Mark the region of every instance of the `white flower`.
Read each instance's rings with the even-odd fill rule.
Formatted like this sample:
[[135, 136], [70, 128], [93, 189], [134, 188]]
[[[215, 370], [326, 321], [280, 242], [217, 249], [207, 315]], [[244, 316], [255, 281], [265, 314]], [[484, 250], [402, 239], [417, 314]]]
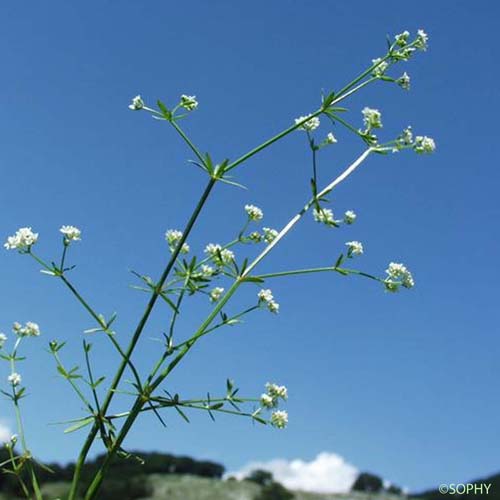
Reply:
[[313, 217], [316, 222], [322, 223], [328, 225], [330, 225], [334, 223], [334, 215], [331, 209], [323, 208], [317, 209], [316, 207], [313, 211]]
[[397, 80], [398, 85], [403, 89], [405, 90], [409, 90], [410, 88], [410, 77], [405, 71], [402, 76]]
[[205, 264], [204, 263], [201, 267], [201, 275], [205, 278], [211, 277], [214, 273], [215, 271], [213, 267]]
[[228, 249], [223, 249], [220, 244], [215, 244], [211, 243], [206, 246], [205, 251], [214, 261], [217, 265], [222, 266], [220, 265], [231, 263], [235, 257], [233, 252]]
[[250, 220], [257, 221], [262, 219], [263, 217], [263, 212], [259, 207], [252, 205], [249, 204], [245, 205], [245, 210]]
[[[299, 129], [306, 131], [313, 131], [320, 126], [320, 121], [318, 117], [312, 117], [301, 125]], [[300, 118], [295, 119], [295, 124], [297, 124], [310, 117], [311, 117], [311, 114], [308, 115], [299, 117]]]
[[275, 240], [275, 239], [278, 235], [279, 234], [277, 230], [271, 228], [265, 227], [264, 226], [263, 231], [264, 235], [263, 236], [265, 242], [270, 243]]
[[261, 289], [258, 293], [258, 297], [259, 301], [268, 302], [273, 300], [273, 295], [271, 290], [269, 289]]
[[278, 314], [280, 306], [276, 301], [272, 300], [267, 303], [267, 304], [268, 309], [271, 313]]
[[328, 144], [333, 144], [338, 142], [336, 138], [332, 132], [327, 133], [326, 142]]
[[64, 235], [65, 242], [77, 241], [81, 240], [81, 231], [77, 227], [68, 225], [64, 225], [60, 228], [60, 232]]
[[418, 49], [425, 51], [427, 48], [428, 40], [428, 36], [426, 32], [422, 29], [417, 30], [417, 39], [415, 45]]
[[262, 406], [266, 408], [272, 408], [276, 406], [276, 400], [274, 399], [269, 395], [264, 393], [264, 394], [261, 395], [260, 401]]
[[377, 63], [377, 67], [372, 71], [372, 75], [376, 77], [379, 77], [383, 75], [386, 71], [389, 65], [386, 61], [382, 61], [382, 59], [381, 58], [377, 58], [372, 60], [372, 65], [376, 65]]
[[355, 221], [357, 217], [356, 213], [354, 211], [350, 210], [349, 210], [345, 212], [344, 217], [344, 222], [347, 224], [353, 224]]
[[132, 110], [140, 110], [144, 108], [144, 102], [139, 94], [133, 98], [131, 103], [128, 107]]
[[251, 233], [250, 232], [249, 239], [252, 241], [256, 243], [258, 243], [262, 241], [262, 236], [259, 232], [255, 231]]
[[8, 381], [13, 385], [11, 386], [16, 386], [20, 384], [22, 380], [21, 374], [14, 372], [8, 376]]
[[416, 153], [423, 154], [427, 153], [429, 154], [435, 151], [436, 147], [435, 142], [432, 138], [425, 136], [416, 136], [415, 141], [414, 149]]
[[397, 287], [400, 283], [393, 281], [395, 280], [401, 280], [401, 285], [406, 288], [412, 288], [415, 283], [412, 275], [410, 271], [401, 263], [397, 263], [391, 262], [388, 267], [386, 271], [388, 275], [388, 279], [385, 280], [386, 286], [391, 291], [396, 291], [391, 288]]
[[258, 295], [259, 303], [266, 304], [267, 307], [270, 312], [277, 314], [279, 311], [279, 304], [273, 300], [274, 298], [271, 290], [269, 289], [261, 289], [258, 293]]
[[409, 126], [407, 128], [403, 130], [402, 134], [400, 135], [399, 140], [403, 145], [409, 145], [413, 143], [413, 135], [412, 128], [413, 127]]
[[34, 233], [30, 227], [25, 227], [18, 229], [14, 235], [7, 238], [7, 241], [4, 245], [5, 248], [9, 250], [16, 249], [21, 251], [25, 250], [29, 250], [29, 248], [37, 242], [38, 238], [38, 233]]
[[346, 242], [346, 246], [348, 247], [348, 254], [349, 256], [354, 255], [359, 255], [363, 254], [363, 246], [361, 242], [357, 241], [349, 241], [351, 242]]
[[198, 107], [198, 103], [195, 96], [181, 95], [181, 106], [185, 108], [186, 110], [190, 111], [194, 110]]
[[410, 35], [409, 31], [405, 31], [395, 36], [395, 40], [397, 45], [401, 46], [405, 46]]
[[371, 130], [373, 128], [381, 128], [382, 126], [381, 118], [381, 114], [379, 110], [367, 107], [365, 107], [362, 111], [364, 123], [367, 130]]
[[275, 400], [279, 399], [280, 398], [284, 400], [288, 400], [288, 392], [286, 386], [280, 386], [276, 384], [272, 383], [267, 383], [266, 386], [267, 394], [273, 398]]
[[[180, 230], [168, 229], [165, 234], [165, 238], [169, 246], [170, 252], [174, 252], [177, 246], [177, 243], [182, 239], [183, 234]], [[190, 248], [188, 244], [184, 243], [181, 248], [180, 252], [185, 254], [189, 252]]]
[[288, 414], [286, 411], [278, 410], [272, 413], [271, 417], [271, 421], [272, 425], [279, 429], [284, 429], [288, 423]]
[[30, 321], [28, 321], [24, 327], [19, 323], [17, 322], [14, 323], [12, 328], [14, 333], [20, 336], [40, 336], [40, 329], [38, 324]]
[[213, 302], [217, 302], [220, 298], [222, 295], [224, 291], [224, 288], [220, 287], [215, 287], [210, 293], [210, 301]]
[[7, 340], [7, 337], [4, 333], [0, 333], [0, 349], [2, 348]]

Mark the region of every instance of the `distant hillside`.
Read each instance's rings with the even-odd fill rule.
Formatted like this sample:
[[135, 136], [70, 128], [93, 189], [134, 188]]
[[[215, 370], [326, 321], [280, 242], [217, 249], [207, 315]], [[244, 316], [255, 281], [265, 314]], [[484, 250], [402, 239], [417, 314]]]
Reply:
[[[263, 487], [248, 481], [222, 480], [199, 477], [188, 475], [162, 474], [152, 474], [140, 478], [141, 489], [148, 494], [144, 496], [120, 496], [120, 500], [241, 500], [258, 500]], [[319, 494], [300, 492], [293, 492], [293, 500], [401, 500], [402, 497], [384, 494], [354, 492], [349, 494]], [[42, 488], [45, 497], [49, 500], [63, 499], [69, 490], [69, 483], [61, 482], [57, 483], [47, 483]], [[0, 495], [0, 500], [18, 500], [16, 497]], [[105, 492], [98, 498], [102, 500], [110, 500]], [[138, 490], [130, 492], [134, 495]]]
[[452, 495], [448, 494], [444, 495], [437, 489], [430, 490], [417, 494], [412, 495], [412, 498], [420, 500], [445, 500], [450, 498], [464, 500], [477, 500], [482, 496], [490, 500], [500, 500], [500, 472], [491, 476], [481, 479], [474, 480], [467, 482], [470, 484], [492, 484], [487, 495], [481, 495], [472, 493], [466, 494], [460, 494]]

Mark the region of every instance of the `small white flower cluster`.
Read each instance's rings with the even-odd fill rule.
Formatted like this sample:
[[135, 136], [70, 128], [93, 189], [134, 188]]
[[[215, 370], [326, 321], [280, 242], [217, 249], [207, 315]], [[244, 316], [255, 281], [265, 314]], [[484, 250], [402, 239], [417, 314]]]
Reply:
[[336, 138], [332, 132], [329, 132], [326, 137], [325, 142], [327, 144], [333, 144], [338, 142]]
[[12, 328], [14, 333], [21, 337], [33, 336], [32, 337], [40, 336], [40, 329], [38, 324], [30, 321], [27, 321], [24, 326], [17, 322], [14, 323]]
[[425, 136], [417, 136], [415, 139], [414, 149], [416, 153], [423, 154], [429, 154], [434, 152], [436, 148], [435, 142], [432, 138]]
[[348, 248], [348, 257], [350, 257], [363, 254], [363, 246], [361, 242], [357, 241], [350, 241], [345, 243], [345, 244]]
[[265, 304], [270, 312], [277, 314], [279, 311], [279, 304], [275, 301], [271, 289], [261, 289], [258, 293], [259, 304]]
[[331, 209], [325, 208], [315, 208], [313, 211], [313, 217], [316, 222], [322, 223], [326, 225], [331, 225], [335, 223], [333, 211]]
[[262, 241], [263, 237], [258, 231], [253, 231], [253, 232], [249, 234], [248, 239], [253, 242], [255, 243], [259, 243]]
[[279, 234], [277, 230], [271, 228], [265, 227], [263, 227], [263, 238], [266, 243], [271, 243], [275, 240], [278, 235]]
[[410, 80], [411, 82], [410, 76], [406, 73], [408, 72], [404, 72], [401, 77], [397, 80], [397, 84], [403, 89], [405, 90], [409, 90], [410, 88]]
[[392, 292], [398, 291], [400, 285], [408, 289], [413, 287], [415, 283], [412, 275], [410, 271], [401, 263], [397, 263], [391, 262], [388, 267], [386, 271], [388, 278], [384, 282], [387, 290]]
[[374, 128], [382, 128], [381, 116], [381, 112], [379, 110], [367, 107], [365, 107], [362, 111], [364, 124], [367, 132]]
[[244, 208], [250, 220], [255, 221], [257, 221], [262, 220], [263, 216], [263, 211], [258, 207], [254, 205], [248, 204], [247, 203]]
[[3, 333], [0, 333], [0, 349], [3, 348], [4, 345], [7, 340], [7, 336]]
[[60, 229], [59, 231], [64, 235], [64, 242], [67, 246], [71, 241], [80, 241], [81, 239], [81, 230], [74, 226], [68, 225], [63, 225]]
[[403, 130], [402, 134], [399, 136], [398, 141], [403, 145], [411, 145], [413, 142], [413, 135], [412, 128], [413, 127], [409, 126], [407, 128]]
[[19, 373], [15, 372], [12, 372], [7, 378], [8, 382], [13, 386], [17, 386], [21, 383], [22, 379], [21, 375]]
[[426, 32], [422, 29], [417, 30], [417, 38], [415, 46], [419, 49], [424, 51], [427, 50], [428, 44], [428, 36]]
[[277, 410], [272, 413], [271, 418], [271, 422], [273, 426], [279, 429], [283, 429], [287, 426], [288, 422], [288, 413], [285, 411], [281, 410]]
[[349, 210], [345, 212], [344, 217], [344, 223], [350, 225], [354, 223], [357, 217], [356, 213], [352, 210]]
[[138, 95], [133, 98], [131, 103], [128, 107], [132, 110], [140, 110], [144, 108], [144, 102], [140, 95]]
[[[270, 409], [278, 408], [279, 400], [287, 401], [288, 395], [287, 387], [271, 383], [266, 383], [266, 393], [263, 393], [260, 398], [260, 402], [263, 408]], [[284, 429], [288, 423], [288, 412], [281, 410], [274, 410], [271, 415], [271, 424], [278, 429]]]
[[295, 119], [295, 123], [296, 125], [310, 117], [311, 117], [311, 118], [303, 123], [299, 128], [300, 130], [309, 131], [313, 131], [319, 127], [320, 125], [320, 121], [318, 117], [313, 117], [312, 118], [310, 113], [309, 115], [303, 116], [300, 117]]
[[20, 251], [26, 251], [30, 249], [32, 245], [36, 243], [38, 239], [38, 233], [34, 233], [31, 227], [23, 227], [18, 229], [14, 235], [8, 237], [6, 242], [4, 246], [7, 250], [11, 250], [16, 249]]
[[372, 74], [372, 76], [377, 77], [383, 76], [390, 65], [385, 61], [382, 60], [382, 58], [377, 58], [372, 60], [372, 65], [378, 65], [373, 69]]
[[206, 246], [204, 252], [212, 258], [212, 259], [218, 266], [222, 266], [226, 264], [229, 264], [234, 261], [235, 257], [234, 253], [231, 250], [223, 248], [220, 244], [215, 244], [211, 243]]
[[410, 37], [410, 32], [406, 30], [405, 31], [395, 36], [395, 40], [397, 45], [401, 47], [404, 47], [406, 44], [407, 46], [409, 35]]
[[[170, 252], [174, 252], [176, 248], [178, 243], [181, 239], [183, 235], [181, 231], [173, 229], [168, 229], [165, 234], [165, 239], [169, 246]], [[190, 251], [190, 247], [187, 243], [183, 243], [182, 248], [181, 246], [180, 252], [184, 254], [188, 253]]]
[[262, 406], [269, 409], [277, 407], [279, 403], [279, 399], [287, 400], [288, 396], [288, 392], [286, 386], [280, 386], [276, 384], [272, 383], [266, 383], [266, 392], [261, 395], [260, 401]]
[[196, 99], [196, 96], [192, 96], [184, 95], [185, 94], [181, 95], [181, 101], [180, 105], [184, 108], [189, 111], [193, 111], [194, 110], [198, 107], [198, 103]]
[[215, 270], [212, 266], [204, 264], [203, 264], [200, 269], [201, 275], [204, 278], [208, 278], [213, 276], [215, 272]]
[[224, 291], [224, 288], [220, 287], [215, 287], [210, 293], [209, 297], [211, 302], [217, 302], [220, 298], [222, 295]]

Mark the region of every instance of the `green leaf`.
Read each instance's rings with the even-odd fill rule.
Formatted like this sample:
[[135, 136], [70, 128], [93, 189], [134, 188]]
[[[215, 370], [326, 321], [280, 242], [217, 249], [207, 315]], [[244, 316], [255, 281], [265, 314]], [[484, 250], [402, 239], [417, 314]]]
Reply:
[[172, 117], [172, 113], [168, 110], [164, 103], [160, 100], [157, 100], [157, 104], [163, 116], [163, 117], [169, 121], [171, 121]]
[[183, 411], [178, 408], [178, 406], [174, 406], [174, 407], [181, 417], [188, 423], [190, 423], [190, 421], [189, 419]]
[[344, 259], [344, 257], [343, 253], [341, 253], [338, 258], [334, 266], [336, 268], [338, 268], [342, 263]]
[[94, 421], [94, 417], [88, 417], [84, 419], [83, 419], [79, 422], [71, 426], [64, 430], [64, 433], [70, 433], [80, 429], [88, 425]]

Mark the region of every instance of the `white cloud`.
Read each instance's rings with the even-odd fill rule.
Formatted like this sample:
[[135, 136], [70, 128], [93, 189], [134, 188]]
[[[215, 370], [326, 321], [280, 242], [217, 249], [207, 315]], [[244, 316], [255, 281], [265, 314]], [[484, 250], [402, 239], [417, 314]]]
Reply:
[[358, 469], [344, 460], [341, 456], [334, 453], [322, 452], [316, 458], [309, 462], [298, 459], [292, 460], [277, 459], [266, 462], [250, 462], [238, 471], [226, 474], [243, 480], [252, 470], [261, 469], [271, 472], [276, 480], [290, 489], [322, 493], [342, 493], [349, 492], [359, 473]]
[[0, 421], [0, 443], [4, 443], [10, 440], [12, 433], [10, 429], [4, 422]]

